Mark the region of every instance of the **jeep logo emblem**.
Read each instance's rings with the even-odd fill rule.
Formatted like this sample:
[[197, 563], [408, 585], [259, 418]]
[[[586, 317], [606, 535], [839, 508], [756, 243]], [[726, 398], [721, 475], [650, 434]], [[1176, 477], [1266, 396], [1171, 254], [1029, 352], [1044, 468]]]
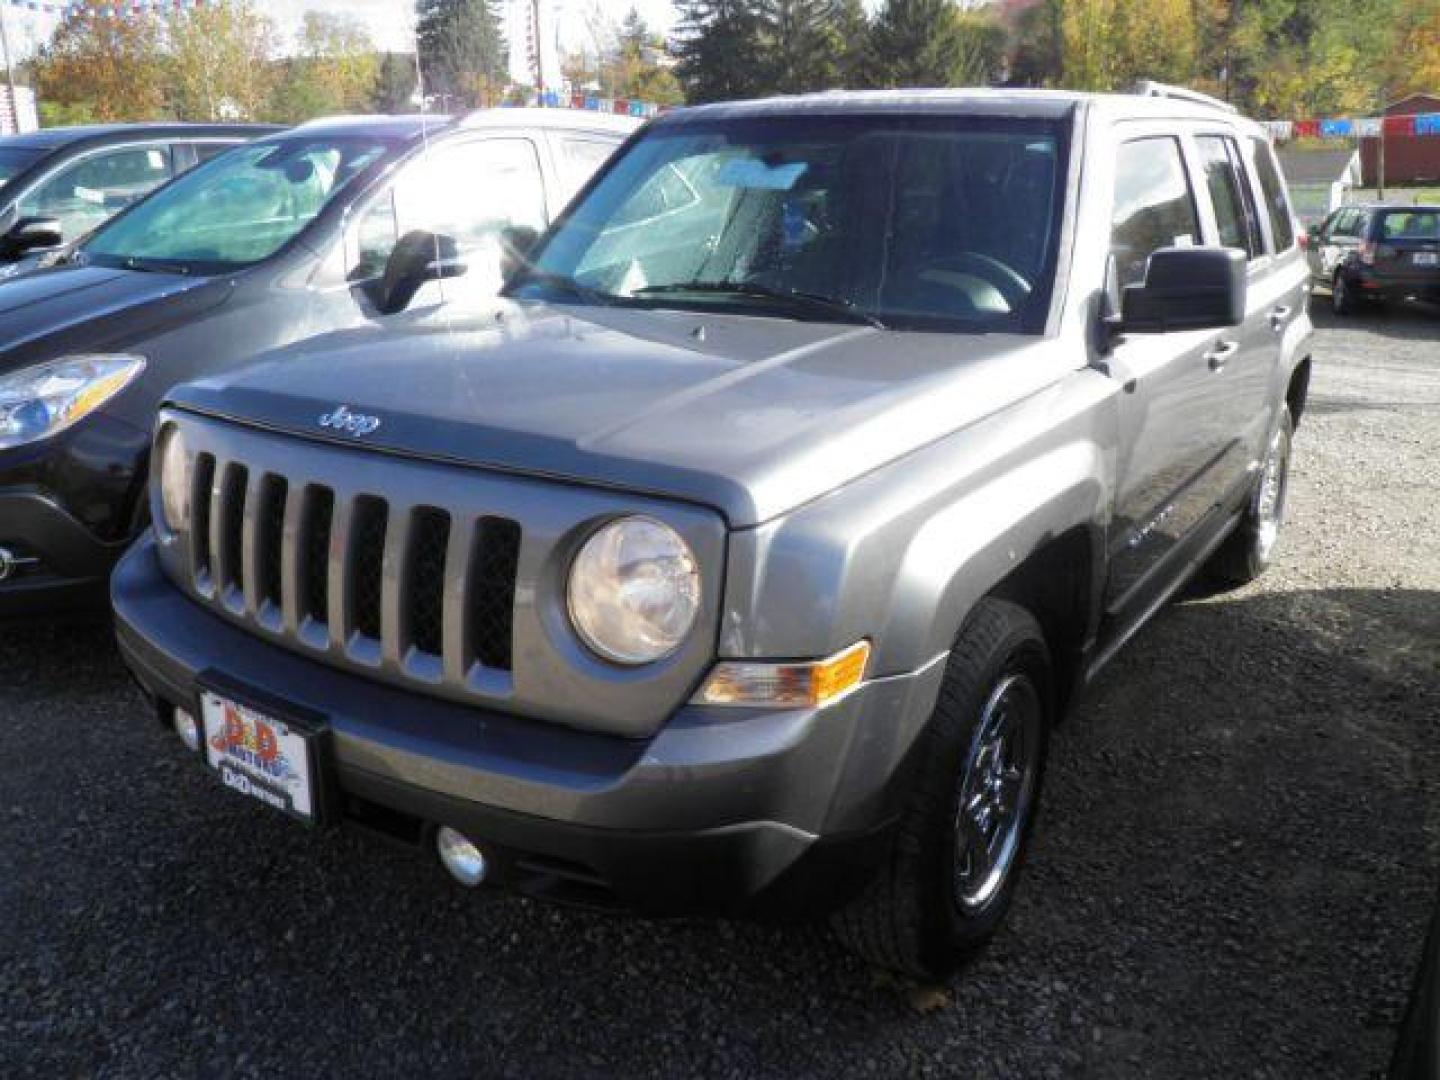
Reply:
[[319, 419], [320, 426], [344, 432], [358, 437], [370, 434], [381, 426], [381, 421], [378, 417], [351, 412], [347, 406], [339, 405], [332, 412], [322, 415]]

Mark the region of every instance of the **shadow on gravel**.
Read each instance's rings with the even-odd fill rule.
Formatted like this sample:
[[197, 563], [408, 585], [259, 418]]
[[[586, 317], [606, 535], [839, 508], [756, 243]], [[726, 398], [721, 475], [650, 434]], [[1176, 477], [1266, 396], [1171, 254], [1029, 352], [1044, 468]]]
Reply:
[[462, 891], [421, 858], [346, 833], [308, 832], [233, 796], [205, 777], [145, 715], [101, 632], [39, 631], [0, 637], [0, 1054], [20, 1074], [248, 1073], [392, 1076], [404, 1072], [533, 1076], [940, 1074], [968, 1076], [1358, 1076], [1377, 1070], [1387, 1055], [1434, 891], [1440, 593], [1410, 591], [1249, 592], [1170, 608], [1119, 659], [1054, 742], [1051, 779], [1032, 865], [1006, 932], [953, 988], [953, 1006], [923, 1017], [819, 932], [707, 921], [650, 922], [555, 909], [515, 898]]
[[1395, 302], [1362, 310], [1353, 315], [1342, 317], [1333, 313], [1329, 292], [1312, 294], [1310, 306], [1311, 319], [1317, 330], [1343, 330], [1368, 332], [1387, 337], [1418, 341], [1440, 341], [1440, 306], [1413, 301]]

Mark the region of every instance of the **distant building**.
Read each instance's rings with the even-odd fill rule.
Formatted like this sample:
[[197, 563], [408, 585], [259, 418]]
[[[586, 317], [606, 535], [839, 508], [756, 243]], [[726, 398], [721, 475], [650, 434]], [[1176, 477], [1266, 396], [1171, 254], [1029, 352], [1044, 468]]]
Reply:
[[39, 126], [35, 95], [31, 87], [20, 85], [13, 87], [15, 97], [11, 98], [11, 87], [0, 81], [0, 134], [9, 135], [24, 133], [38, 130]]
[[1360, 154], [1352, 148], [1334, 149], [1303, 149], [1281, 146], [1278, 151], [1296, 215], [1307, 224], [1316, 223], [1345, 202], [1346, 192], [1362, 183]]
[[[1389, 132], [1384, 135], [1384, 181], [1387, 186], [1412, 186], [1440, 182], [1440, 136], [1430, 134], [1420, 135]], [[1440, 113], [1440, 92], [1411, 94], [1387, 106], [1383, 113], [1385, 117], [1433, 113]], [[1379, 183], [1380, 139], [1375, 137], [1361, 139], [1361, 153], [1364, 183], [1368, 187], [1377, 187]]]

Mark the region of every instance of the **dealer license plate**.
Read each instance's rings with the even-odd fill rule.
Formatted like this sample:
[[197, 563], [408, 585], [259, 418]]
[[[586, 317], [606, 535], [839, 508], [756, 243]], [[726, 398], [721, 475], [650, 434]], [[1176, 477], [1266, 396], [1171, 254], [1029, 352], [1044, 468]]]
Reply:
[[204, 689], [200, 696], [206, 761], [227, 787], [308, 823], [316, 819], [314, 749], [310, 737], [285, 722], [258, 709]]
[[1440, 265], [1440, 253], [1428, 252], [1421, 252], [1413, 254], [1413, 261], [1415, 266], [1435, 266]]

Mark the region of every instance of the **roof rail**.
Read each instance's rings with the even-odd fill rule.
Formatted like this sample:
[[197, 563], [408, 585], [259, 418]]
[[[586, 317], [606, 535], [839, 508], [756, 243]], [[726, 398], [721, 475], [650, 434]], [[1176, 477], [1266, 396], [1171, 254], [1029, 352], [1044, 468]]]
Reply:
[[1150, 80], [1140, 80], [1131, 91], [1136, 95], [1147, 97], [1160, 97], [1185, 101], [1196, 104], [1219, 109], [1231, 113], [1238, 113], [1238, 109], [1233, 105], [1213, 96], [1189, 89]]

